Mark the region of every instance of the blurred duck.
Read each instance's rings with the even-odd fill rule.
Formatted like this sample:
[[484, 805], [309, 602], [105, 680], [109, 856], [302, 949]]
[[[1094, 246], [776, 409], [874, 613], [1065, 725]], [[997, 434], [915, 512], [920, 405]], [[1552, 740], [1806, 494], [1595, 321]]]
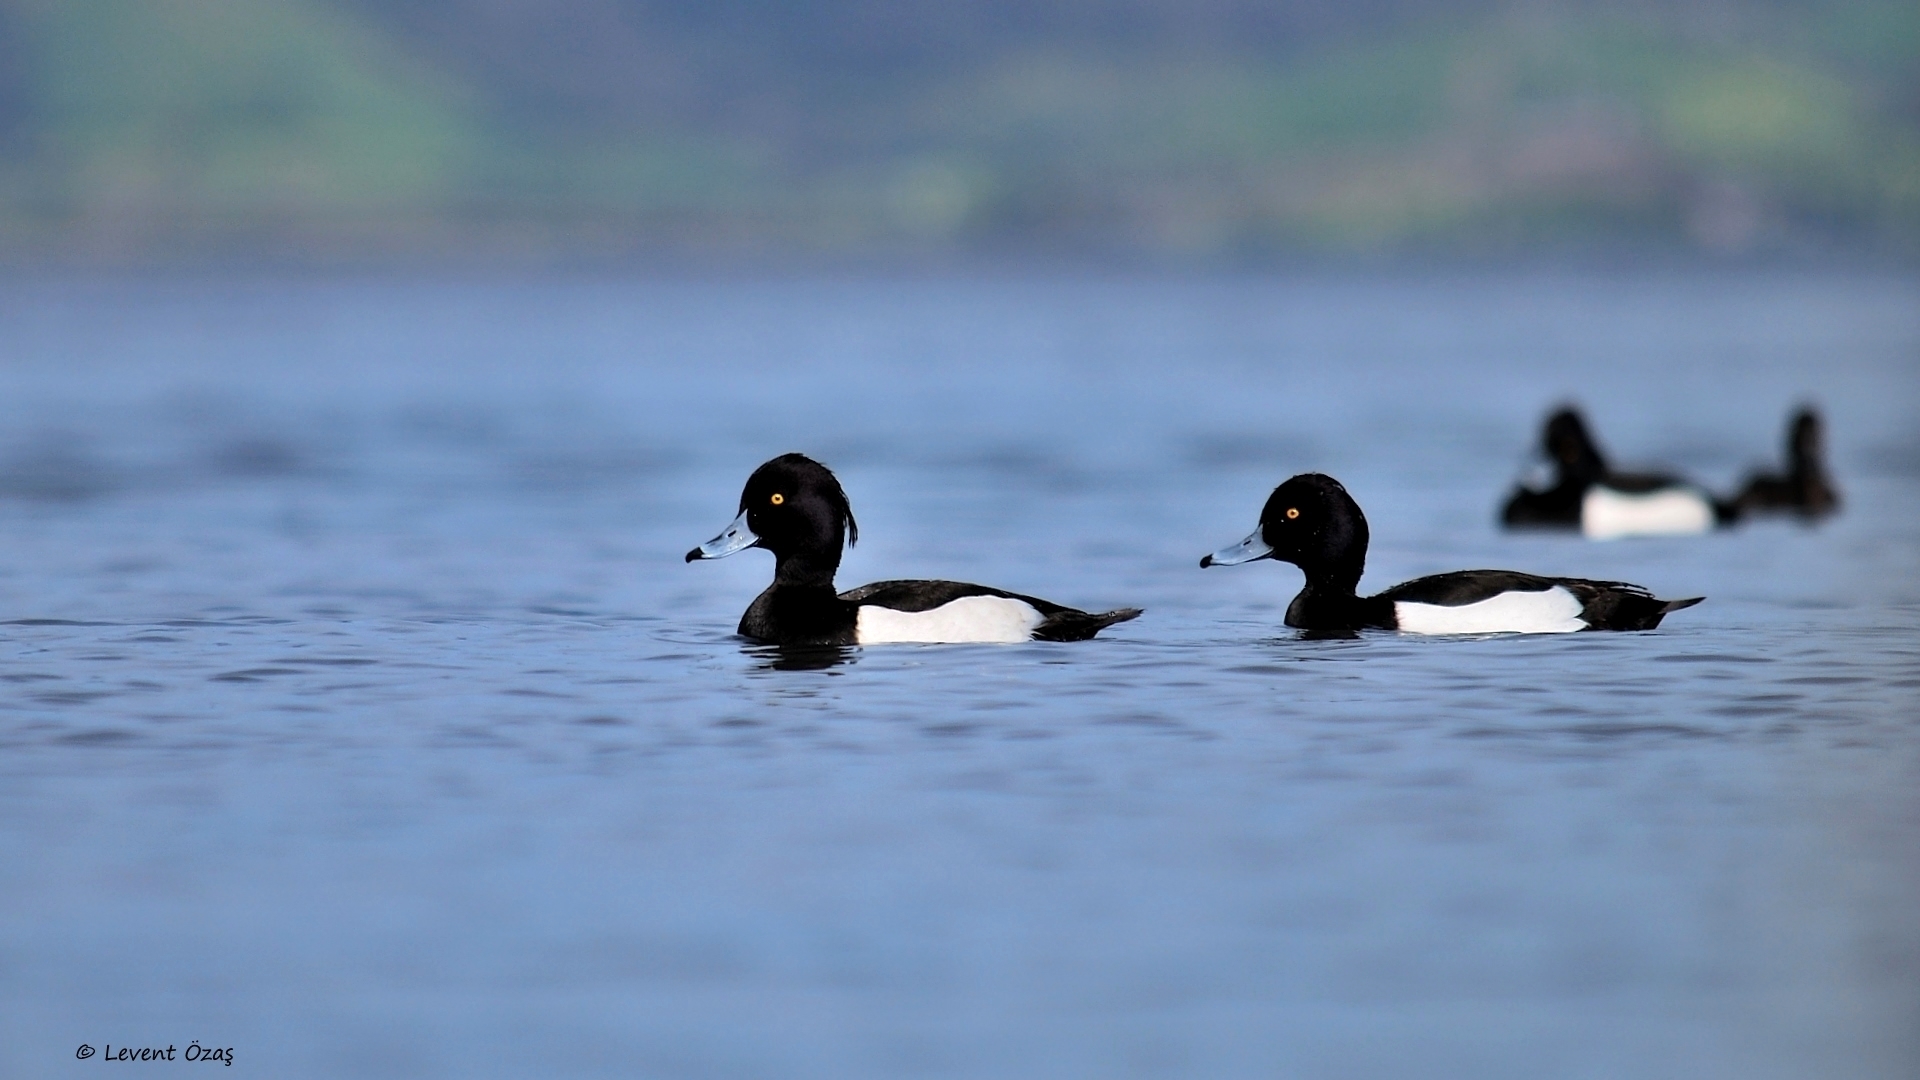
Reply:
[[1543, 491], [1521, 487], [1507, 500], [1502, 512], [1502, 523], [1510, 528], [1577, 528], [1590, 539], [1608, 539], [1631, 536], [1699, 534], [1732, 520], [1734, 512], [1698, 486], [1672, 476], [1612, 472], [1577, 412], [1564, 407], [1547, 419], [1541, 447], [1556, 469], [1556, 483]]
[[1638, 586], [1617, 582], [1539, 576], [1502, 570], [1471, 570], [1429, 576], [1402, 583], [1369, 598], [1356, 595], [1369, 543], [1369, 530], [1361, 509], [1337, 480], [1321, 474], [1301, 474], [1277, 487], [1264, 505], [1257, 530], [1241, 542], [1202, 558], [1199, 566], [1230, 565], [1270, 558], [1292, 563], [1303, 571], [1306, 585], [1286, 609], [1285, 624], [1311, 633], [1340, 634], [1375, 628], [1422, 634], [1551, 633], [1591, 630], [1648, 630], [1657, 627], [1666, 614], [1701, 603], [1701, 597], [1664, 602]]
[[1785, 474], [1755, 473], [1732, 503], [1735, 514], [1742, 516], [1759, 513], [1791, 513], [1812, 520], [1834, 512], [1839, 506], [1839, 494], [1830, 481], [1825, 465], [1823, 424], [1816, 410], [1804, 406], [1793, 415], [1787, 428], [1786, 449], [1787, 470]]
[[766, 548], [776, 557], [775, 579], [748, 607], [736, 631], [745, 637], [780, 645], [845, 645], [908, 642], [930, 643], [1052, 641], [1086, 640], [1110, 625], [1138, 617], [1142, 609], [1127, 608], [1096, 614], [985, 586], [940, 580], [896, 580], [875, 583], [837, 594], [833, 583], [845, 543], [857, 542], [857, 525], [838, 479], [822, 464], [799, 454], [787, 454], [762, 464], [749, 478], [741, 496], [738, 515], [722, 534], [687, 553], [686, 561], [721, 558], [750, 547]]

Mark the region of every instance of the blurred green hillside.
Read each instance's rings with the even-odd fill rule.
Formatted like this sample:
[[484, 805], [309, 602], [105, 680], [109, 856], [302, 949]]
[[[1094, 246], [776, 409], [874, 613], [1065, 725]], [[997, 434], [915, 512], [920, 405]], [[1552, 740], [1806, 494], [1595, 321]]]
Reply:
[[1110, 252], [1210, 257], [1319, 252], [1501, 252], [1573, 247], [1920, 253], [1920, 4], [1883, 2], [1530, 6], [1375, 2], [1356, 4], [987, 2], [965, 10], [916, 0], [827, 0], [806, 9], [745, 0], [701, 4], [477, 0], [0, 0], [0, 256], [15, 261], [142, 262], [234, 256], [307, 259], [623, 256], [656, 253]]

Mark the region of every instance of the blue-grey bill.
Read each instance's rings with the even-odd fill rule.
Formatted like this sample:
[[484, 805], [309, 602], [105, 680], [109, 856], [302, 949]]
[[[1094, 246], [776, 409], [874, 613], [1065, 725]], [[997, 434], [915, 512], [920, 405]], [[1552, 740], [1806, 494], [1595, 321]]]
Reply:
[[1214, 565], [1234, 565], [1252, 561], [1272, 555], [1273, 548], [1263, 540], [1260, 529], [1256, 529], [1253, 533], [1241, 541], [1203, 557], [1200, 563], [1202, 569]]
[[748, 525], [748, 512], [743, 509], [736, 519], [719, 535], [689, 552], [686, 558], [690, 562], [699, 559], [718, 559], [755, 545], [760, 540]]

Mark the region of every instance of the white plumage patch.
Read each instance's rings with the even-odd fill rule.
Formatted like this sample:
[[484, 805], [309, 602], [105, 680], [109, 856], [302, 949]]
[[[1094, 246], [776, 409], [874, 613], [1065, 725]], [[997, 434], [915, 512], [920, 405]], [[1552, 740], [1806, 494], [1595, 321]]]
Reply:
[[889, 643], [952, 643], [975, 642], [1010, 643], [1031, 640], [1033, 630], [1044, 620], [1042, 614], [1024, 601], [995, 596], [969, 596], [923, 612], [908, 612], [865, 604], [857, 609], [856, 639], [860, 644]]
[[1579, 599], [1563, 587], [1556, 586], [1540, 592], [1507, 592], [1473, 604], [1448, 606], [1397, 601], [1394, 609], [1401, 632], [1422, 634], [1529, 633], [1555, 633], [1581, 631], [1588, 625], [1580, 617], [1582, 605]]
[[1602, 540], [1632, 536], [1687, 535], [1708, 532], [1714, 525], [1714, 510], [1700, 492], [1682, 488], [1669, 488], [1643, 494], [1631, 494], [1596, 485], [1588, 489], [1582, 501], [1581, 528], [1586, 538]]

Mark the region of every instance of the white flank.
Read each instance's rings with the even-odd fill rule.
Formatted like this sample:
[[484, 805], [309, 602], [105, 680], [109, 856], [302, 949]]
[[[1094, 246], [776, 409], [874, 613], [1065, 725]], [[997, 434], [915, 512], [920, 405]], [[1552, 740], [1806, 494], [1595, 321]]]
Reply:
[[993, 596], [969, 596], [920, 613], [862, 604], [857, 610], [856, 639], [861, 644], [890, 643], [950, 643], [975, 642], [1013, 643], [1031, 640], [1032, 632], [1044, 619], [1030, 604], [1010, 598]]
[[1583, 534], [1590, 539], [1604, 540], [1631, 536], [1690, 535], [1709, 531], [1714, 526], [1714, 511], [1700, 492], [1682, 488], [1668, 488], [1644, 494], [1631, 494], [1596, 485], [1588, 490], [1582, 501], [1581, 526]]
[[1555, 633], [1581, 631], [1588, 625], [1580, 618], [1582, 603], [1564, 587], [1556, 586], [1541, 592], [1507, 592], [1473, 604], [1449, 606], [1396, 601], [1395, 608], [1399, 631], [1420, 634], [1533, 633]]

